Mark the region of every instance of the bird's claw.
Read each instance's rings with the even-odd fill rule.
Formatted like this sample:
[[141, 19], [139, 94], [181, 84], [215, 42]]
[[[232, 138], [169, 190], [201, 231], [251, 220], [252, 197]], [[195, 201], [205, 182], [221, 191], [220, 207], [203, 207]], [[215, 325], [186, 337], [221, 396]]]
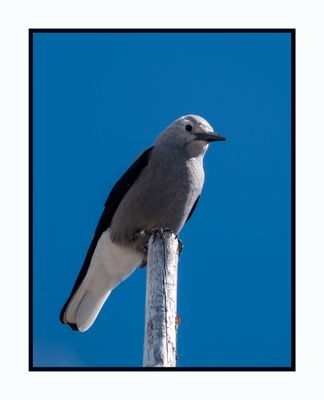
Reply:
[[[153, 234], [154, 238], [155, 238], [157, 234], [161, 235], [162, 236], [164, 232], [168, 232], [174, 235], [175, 237], [178, 241], [178, 255], [180, 255], [184, 247], [183, 241], [179, 239], [178, 235], [173, 232], [170, 228], [166, 227], [167, 228], [160, 228], [144, 229], [135, 231], [132, 236], [131, 239], [132, 242], [140, 238], [145, 238], [149, 239]], [[144, 253], [147, 254], [148, 246], [148, 239], [147, 241], [143, 248]]]
[[180, 255], [184, 247], [183, 241], [178, 238], [177, 237], [178, 241], [178, 255]]
[[158, 233], [162, 235], [165, 232], [169, 232], [175, 236], [177, 239], [177, 235], [169, 228], [153, 228], [151, 229], [144, 229], [135, 231], [132, 236], [131, 240], [134, 241], [139, 238], [148, 237], [149, 237], [154, 234], [156, 234]]
[[147, 236], [147, 231], [145, 230], [136, 230], [132, 235], [130, 239], [130, 241], [134, 242], [136, 240], [139, 238], [143, 238], [143, 237]]

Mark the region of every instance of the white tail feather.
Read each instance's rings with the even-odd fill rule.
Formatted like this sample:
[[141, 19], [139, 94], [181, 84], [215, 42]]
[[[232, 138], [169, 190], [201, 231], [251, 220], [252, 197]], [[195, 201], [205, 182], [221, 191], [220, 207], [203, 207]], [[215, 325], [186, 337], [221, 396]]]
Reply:
[[103, 233], [98, 242], [89, 267], [88, 272], [70, 301], [65, 310], [63, 317], [63, 322], [76, 326], [79, 331], [83, 332], [90, 328], [97, 316], [113, 288], [117, 286], [120, 282], [128, 277], [140, 263], [142, 259], [142, 255], [131, 248], [118, 245], [111, 242], [109, 229]]

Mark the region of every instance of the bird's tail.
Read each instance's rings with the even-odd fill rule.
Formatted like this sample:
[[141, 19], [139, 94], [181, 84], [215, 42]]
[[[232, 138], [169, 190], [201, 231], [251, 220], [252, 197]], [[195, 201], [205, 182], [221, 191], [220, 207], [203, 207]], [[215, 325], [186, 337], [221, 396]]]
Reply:
[[[95, 244], [95, 249], [88, 266], [86, 262], [81, 270], [73, 289], [71, 295], [65, 304], [61, 312], [60, 317], [62, 323], [68, 324], [75, 330], [83, 332], [90, 328], [112, 290], [123, 280], [127, 278], [136, 268], [142, 261], [143, 255], [130, 248], [113, 243], [110, 238], [110, 231], [109, 229], [102, 234], [100, 238]], [[88, 268], [85, 271], [84, 267]]]
[[75, 330], [83, 332], [90, 328], [106, 300], [111, 292], [111, 289], [107, 286], [98, 287], [98, 281], [95, 290], [91, 290], [91, 286], [87, 280], [85, 279], [80, 285], [72, 297], [65, 305], [62, 310], [60, 316], [61, 320], [64, 324], [68, 324]]

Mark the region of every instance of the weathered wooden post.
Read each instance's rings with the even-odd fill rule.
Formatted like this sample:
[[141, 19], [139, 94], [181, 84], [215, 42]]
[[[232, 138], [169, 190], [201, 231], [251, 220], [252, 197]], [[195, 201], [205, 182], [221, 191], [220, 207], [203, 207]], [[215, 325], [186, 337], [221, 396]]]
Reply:
[[145, 321], [144, 356], [143, 367], [176, 367], [176, 348], [177, 318], [177, 280], [178, 266], [179, 242], [175, 235], [169, 231], [155, 230], [149, 241], [148, 250], [146, 292]]

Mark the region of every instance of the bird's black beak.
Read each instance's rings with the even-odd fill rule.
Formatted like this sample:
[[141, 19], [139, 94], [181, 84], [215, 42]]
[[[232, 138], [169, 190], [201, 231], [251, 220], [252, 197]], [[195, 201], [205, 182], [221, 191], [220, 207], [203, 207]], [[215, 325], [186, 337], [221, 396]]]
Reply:
[[215, 132], [201, 132], [199, 133], [194, 133], [195, 139], [193, 140], [200, 140], [208, 142], [208, 143], [216, 141], [225, 141], [226, 139], [226, 138], [220, 135]]

